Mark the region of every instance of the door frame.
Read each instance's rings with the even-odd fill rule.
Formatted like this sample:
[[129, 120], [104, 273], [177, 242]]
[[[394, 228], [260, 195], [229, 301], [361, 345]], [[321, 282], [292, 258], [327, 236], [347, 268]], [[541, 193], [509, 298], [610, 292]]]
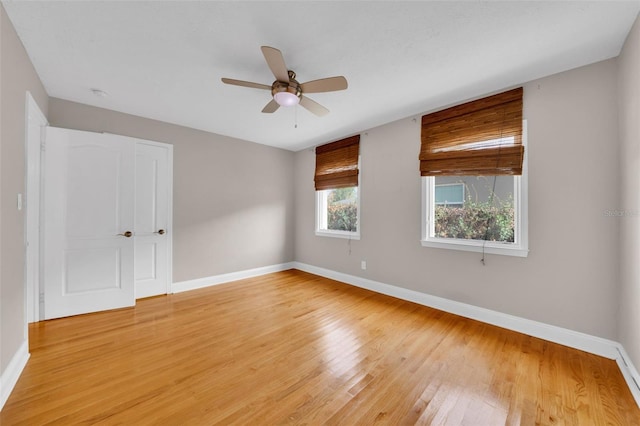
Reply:
[[[40, 321], [42, 312], [40, 295], [42, 291], [41, 268], [41, 236], [40, 229], [41, 225], [42, 175], [41, 150], [44, 127], [48, 126], [48, 120], [29, 91], [27, 90], [25, 100], [25, 195], [24, 199], [26, 208], [24, 218], [24, 271], [25, 315], [25, 333], [27, 333], [27, 327], [28, 323]], [[40, 132], [37, 138], [30, 133], [30, 127], [36, 123], [40, 128]], [[31, 207], [29, 199], [38, 201], [35, 205]], [[28, 279], [30, 275], [35, 278], [30, 283]]]

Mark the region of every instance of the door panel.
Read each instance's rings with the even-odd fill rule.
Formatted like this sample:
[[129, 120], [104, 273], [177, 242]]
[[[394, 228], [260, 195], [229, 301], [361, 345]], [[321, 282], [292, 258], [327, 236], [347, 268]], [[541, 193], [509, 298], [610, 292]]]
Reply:
[[121, 235], [134, 229], [134, 213], [135, 145], [115, 135], [100, 134], [48, 127], [44, 155], [44, 225], [43, 236], [44, 260], [45, 318], [47, 319], [134, 305], [134, 238]]
[[64, 288], [63, 292], [66, 294], [83, 293], [98, 290], [118, 289], [121, 288], [121, 283], [117, 274], [121, 257], [120, 248], [116, 247], [103, 247], [101, 248], [89, 249], [85, 248], [77, 249], [67, 249], [65, 252], [65, 271]]
[[164, 144], [154, 144], [139, 142], [136, 145], [136, 202], [135, 225], [136, 232], [135, 249], [135, 278], [136, 298], [140, 298], [163, 294], [168, 292], [170, 278], [169, 274], [170, 226], [169, 220], [170, 198], [170, 160], [171, 146]]
[[[68, 236], [78, 238], [84, 238], [97, 236], [110, 238], [121, 232], [120, 215], [116, 207], [119, 203], [121, 181], [119, 181], [120, 173], [119, 169], [123, 161], [121, 152], [114, 151], [113, 147], [97, 146], [75, 146], [68, 149], [68, 195], [66, 199], [67, 205], [67, 218], [69, 223], [74, 224], [68, 230]], [[77, 201], [82, 200], [82, 208], [76, 208]]]
[[157, 267], [156, 263], [157, 257], [157, 244], [150, 244], [136, 243], [135, 254], [135, 277], [136, 281], [147, 280], [155, 280], [157, 277]]

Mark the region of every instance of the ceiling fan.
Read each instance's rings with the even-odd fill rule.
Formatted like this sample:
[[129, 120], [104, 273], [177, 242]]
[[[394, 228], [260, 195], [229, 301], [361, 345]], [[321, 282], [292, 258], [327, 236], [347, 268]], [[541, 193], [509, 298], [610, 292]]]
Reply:
[[291, 106], [299, 104], [317, 116], [323, 116], [329, 113], [328, 109], [303, 95], [307, 93], [317, 93], [343, 90], [348, 87], [347, 80], [342, 76], [331, 77], [300, 83], [296, 79], [295, 72], [287, 69], [283, 56], [280, 50], [267, 46], [262, 46], [261, 49], [268, 65], [276, 79], [271, 86], [263, 84], [226, 78], [221, 79], [223, 83], [227, 84], [266, 90], [270, 90], [273, 98], [263, 109], [262, 113], [273, 113], [281, 106]]

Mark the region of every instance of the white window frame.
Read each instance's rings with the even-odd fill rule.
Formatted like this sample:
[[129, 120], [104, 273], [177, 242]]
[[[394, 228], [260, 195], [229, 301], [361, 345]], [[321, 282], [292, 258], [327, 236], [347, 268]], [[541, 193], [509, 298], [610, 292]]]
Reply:
[[523, 257], [528, 257], [528, 183], [527, 124], [527, 120], [523, 120], [522, 144], [525, 148], [521, 176], [514, 176], [514, 200], [515, 218], [514, 243], [435, 237], [435, 222], [433, 218], [435, 211], [435, 177], [422, 177], [422, 232], [421, 245], [425, 247], [438, 248], [512, 256]]
[[356, 240], [360, 240], [361, 224], [360, 218], [361, 214], [361, 195], [360, 158], [358, 164], [359, 173], [358, 175], [357, 198], [357, 229], [355, 232], [349, 231], [334, 230], [322, 229], [327, 227], [326, 218], [327, 194], [329, 190], [316, 191], [316, 206], [315, 235], [317, 236], [341, 238]]

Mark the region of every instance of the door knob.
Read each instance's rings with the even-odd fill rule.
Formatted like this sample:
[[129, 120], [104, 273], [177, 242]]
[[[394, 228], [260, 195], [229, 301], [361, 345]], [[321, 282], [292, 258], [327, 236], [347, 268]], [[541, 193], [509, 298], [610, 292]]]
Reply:
[[128, 238], [129, 238], [134, 234], [130, 231], [126, 231], [126, 232], [120, 234], [116, 234], [120, 236], [124, 236]]
[[166, 231], [162, 229], [159, 230], [153, 233], [156, 233], [161, 235], [165, 234]]

